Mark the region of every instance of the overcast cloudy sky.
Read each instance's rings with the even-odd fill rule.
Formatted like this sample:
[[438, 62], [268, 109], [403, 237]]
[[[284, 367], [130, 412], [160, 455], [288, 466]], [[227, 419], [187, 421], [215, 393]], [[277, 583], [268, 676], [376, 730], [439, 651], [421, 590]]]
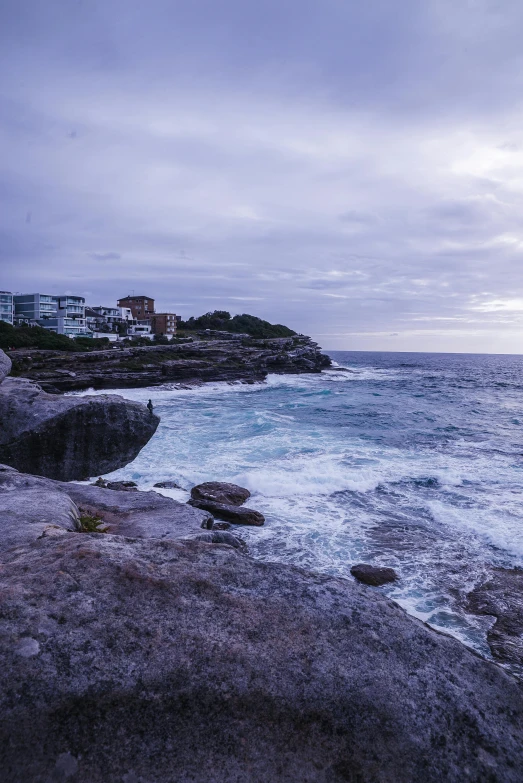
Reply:
[[523, 352], [523, 2], [515, 0], [122, 0], [3, 0], [0, 13], [0, 228], [1, 288], [13, 291], [80, 292], [93, 304], [109, 304], [133, 290], [156, 298], [157, 306], [187, 316], [215, 309], [249, 312], [315, 336], [326, 349]]

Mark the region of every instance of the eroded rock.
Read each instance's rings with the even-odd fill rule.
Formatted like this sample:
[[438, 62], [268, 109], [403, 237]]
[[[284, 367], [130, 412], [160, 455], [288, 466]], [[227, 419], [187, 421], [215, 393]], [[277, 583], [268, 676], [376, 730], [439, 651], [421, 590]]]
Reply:
[[210, 481], [200, 484], [191, 489], [191, 498], [200, 501], [210, 501], [214, 503], [223, 504], [231, 506], [241, 506], [251, 495], [250, 490], [231, 483]]
[[0, 386], [0, 460], [22, 471], [65, 481], [83, 479], [93, 474], [106, 473], [122, 467], [134, 459], [156, 430], [160, 419], [142, 405], [114, 395], [105, 395], [93, 397], [66, 397], [48, 394], [26, 379], [8, 378]]
[[175, 481], [169, 480], [168, 481], [158, 482], [154, 484], [154, 488], [171, 489], [182, 489]]
[[367, 564], [357, 564], [351, 568], [350, 572], [358, 581], [371, 586], [379, 586], [396, 581], [398, 576], [394, 569], [387, 567], [380, 567]]
[[466, 607], [467, 611], [480, 615], [489, 615], [496, 618], [494, 624], [487, 633], [487, 640], [493, 655], [499, 661], [510, 665], [513, 670], [523, 676], [523, 569], [518, 568], [514, 569], [495, 568], [487, 581], [477, 587], [469, 594]]

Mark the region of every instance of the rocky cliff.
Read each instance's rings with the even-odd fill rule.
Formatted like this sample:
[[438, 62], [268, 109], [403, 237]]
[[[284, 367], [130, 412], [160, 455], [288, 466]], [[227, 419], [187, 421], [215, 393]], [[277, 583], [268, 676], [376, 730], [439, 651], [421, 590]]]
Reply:
[[142, 387], [171, 383], [193, 384], [208, 381], [237, 381], [250, 382], [261, 381], [270, 373], [318, 373], [332, 362], [310, 338], [299, 336], [288, 338], [254, 340], [243, 334], [218, 338], [201, 339], [186, 343], [128, 348], [116, 348], [86, 353], [70, 353], [29, 349], [12, 351], [9, 355], [13, 363], [12, 374], [37, 381], [44, 390], [55, 393], [90, 388], [100, 389]]

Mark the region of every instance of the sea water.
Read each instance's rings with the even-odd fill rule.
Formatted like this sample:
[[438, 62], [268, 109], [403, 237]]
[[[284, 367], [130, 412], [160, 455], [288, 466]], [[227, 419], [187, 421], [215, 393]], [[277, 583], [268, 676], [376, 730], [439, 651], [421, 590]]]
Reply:
[[141, 489], [149, 489], [158, 481], [175, 480], [182, 489], [163, 492], [185, 502], [193, 485], [207, 480], [230, 481], [249, 488], [253, 496], [247, 503], [267, 517], [264, 528], [235, 528], [247, 542], [253, 557], [282, 562], [349, 578], [351, 565], [362, 562], [394, 567], [402, 579], [381, 589], [411, 614], [460, 639], [487, 657], [486, 632], [492, 620], [466, 613], [466, 594], [486, 576], [490, 565], [512, 567], [523, 563], [523, 356], [333, 352], [334, 367], [320, 374], [271, 376], [263, 383], [252, 385], [217, 383], [187, 390], [168, 386], [117, 391], [126, 398], [145, 402], [150, 398], [161, 420], [157, 433], [132, 464], [110, 475], [114, 479], [133, 479]]

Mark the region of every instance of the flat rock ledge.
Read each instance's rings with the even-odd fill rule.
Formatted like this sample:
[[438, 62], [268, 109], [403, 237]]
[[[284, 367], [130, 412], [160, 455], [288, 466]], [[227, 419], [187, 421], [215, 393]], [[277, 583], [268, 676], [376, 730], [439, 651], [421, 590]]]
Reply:
[[51, 395], [44, 392], [35, 383], [19, 378], [8, 378], [0, 384], [0, 461], [25, 472], [64, 481], [79, 480], [118, 469], [133, 460], [155, 432], [160, 419], [144, 406], [115, 395], [88, 396], [84, 397]]

